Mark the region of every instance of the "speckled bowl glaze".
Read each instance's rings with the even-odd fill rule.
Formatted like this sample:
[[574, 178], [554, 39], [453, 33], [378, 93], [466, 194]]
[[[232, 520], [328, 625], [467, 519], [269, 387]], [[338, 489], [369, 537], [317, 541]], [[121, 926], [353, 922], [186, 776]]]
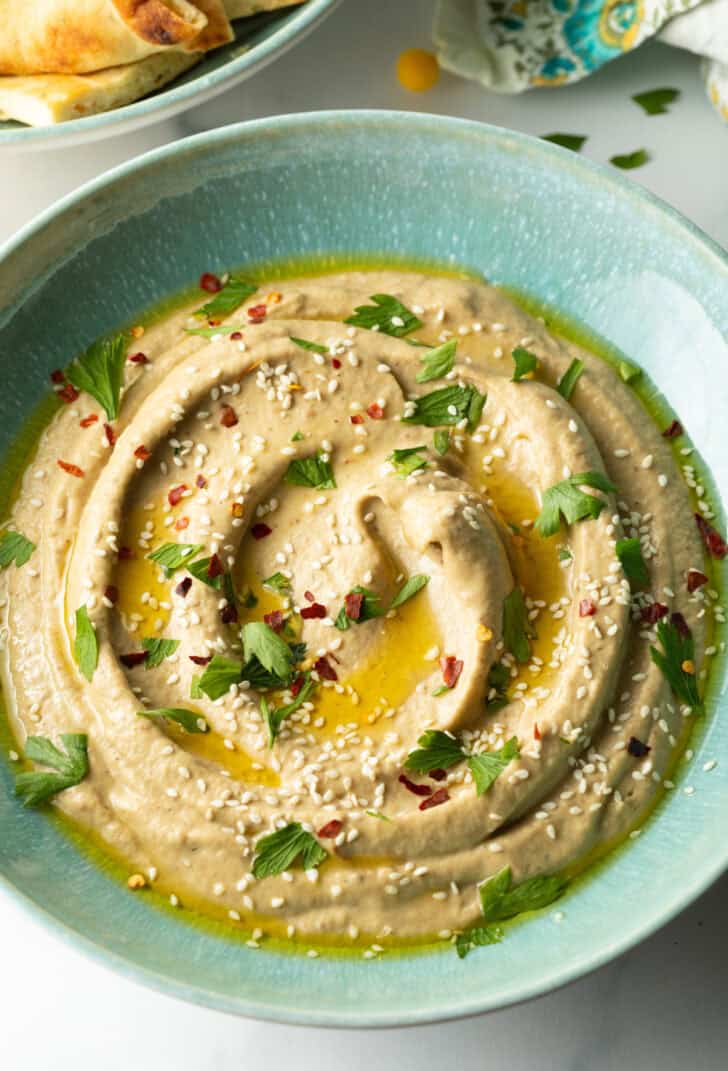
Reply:
[[[492, 280], [528, 292], [592, 328], [646, 368], [681, 415], [726, 502], [728, 498], [728, 455], [725, 427], [728, 410], [728, 260], [720, 250], [681, 217], [628, 180], [547, 143], [485, 125], [410, 114], [353, 112], [292, 116], [231, 127], [182, 141], [127, 164], [59, 203], [13, 240], [0, 254], [0, 347], [4, 386], [0, 396], [0, 447], [6, 448], [36, 401], [47, 391], [48, 372], [98, 336], [191, 282], [204, 270], [301, 255], [378, 254], [385, 257], [426, 258], [479, 270]], [[682, 764], [677, 786], [639, 837], [568, 894], [559, 906], [565, 917], [559, 924], [549, 911], [513, 926], [503, 943], [459, 960], [452, 950], [374, 960], [301, 957], [254, 950], [155, 910], [92, 865], [44, 814], [23, 809], [15, 799], [9, 764], [0, 756], [0, 872], [3, 885], [61, 937], [132, 978], [188, 1000], [240, 1014], [296, 1023], [362, 1027], [418, 1023], [481, 1012], [543, 993], [607, 962], [665, 923], [709, 885], [728, 864], [728, 704], [716, 687], [690, 764]], [[720, 760], [709, 773], [702, 768], [708, 759]]]
[[51, 126], [33, 127], [10, 121], [0, 121], [0, 148], [6, 146], [21, 150], [65, 147], [128, 132], [168, 118], [208, 100], [254, 74], [285, 52], [309, 33], [336, 7], [340, 0], [309, 0], [304, 5], [257, 15], [234, 22], [235, 41], [211, 52], [198, 64], [158, 91], [124, 107]]

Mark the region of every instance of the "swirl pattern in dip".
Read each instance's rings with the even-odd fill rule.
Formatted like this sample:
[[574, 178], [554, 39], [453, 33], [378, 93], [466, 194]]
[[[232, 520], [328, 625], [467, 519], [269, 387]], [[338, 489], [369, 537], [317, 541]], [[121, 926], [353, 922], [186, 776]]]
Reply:
[[[481, 884], [508, 866], [514, 887], [535, 877], [573, 874], [599, 851], [637, 828], [669, 777], [695, 711], [651, 657], [660, 624], [695, 649], [675, 670], [702, 693], [706, 648], [719, 604], [709, 595], [703, 541], [670, 443], [611, 365], [554, 336], [493, 287], [469, 281], [394, 271], [346, 273], [261, 286], [202, 337], [193, 305], [166, 317], [129, 344], [119, 415], [113, 422], [90, 395], [72, 389], [42, 438], [14, 506], [11, 525], [37, 546], [28, 563], [3, 572], [9, 634], [4, 677], [17, 738], [79, 733], [87, 736], [88, 773], [55, 796], [55, 803], [129, 862], [136, 886], [156, 885], [182, 905], [203, 903], [265, 933], [413, 938], [460, 933], [482, 921]], [[285, 686], [257, 687], [243, 675], [245, 625], [263, 622], [263, 660], [287, 646], [292, 664]], [[378, 331], [343, 323], [374, 294], [396, 298], [421, 326], [394, 312]], [[311, 852], [255, 868], [263, 837], [285, 827]], [[88, 680], [73, 657], [79, 608], [84, 607], [99, 650]], [[427, 730], [448, 734], [443, 767], [410, 757]], [[557, 484], [568, 489], [552, 535], [534, 525]], [[149, 556], [168, 543], [193, 545], [186, 561], [165, 571]], [[186, 732], [176, 720], [139, 711], [188, 710], [208, 732]], [[454, 392], [432, 413], [421, 399], [445, 388]], [[439, 370], [427, 355], [452, 338]], [[587, 495], [587, 517], [564, 523]], [[485, 752], [485, 787], [473, 776]], [[584, 364], [570, 391], [562, 377]], [[411, 577], [413, 593], [398, 605], [398, 595]], [[212, 665], [223, 669], [206, 695]]]

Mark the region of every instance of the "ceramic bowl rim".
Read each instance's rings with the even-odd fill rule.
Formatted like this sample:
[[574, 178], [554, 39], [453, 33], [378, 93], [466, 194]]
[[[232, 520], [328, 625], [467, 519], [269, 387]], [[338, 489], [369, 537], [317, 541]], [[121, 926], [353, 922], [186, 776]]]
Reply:
[[[116, 183], [174, 157], [193, 156], [201, 150], [211, 152], [228, 141], [242, 143], [268, 136], [294, 135], [312, 125], [320, 129], [344, 125], [394, 129], [400, 126], [416, 127], [420, 133], [430, 132], [437, 138], [480, 137], [485, 145], [494, 142], [529, 155], [546, 155], [554, 167], [586, 176], [654, 214], [658, 226], [669, 226], [706, 261], [706, 270], [719, 271], [728, 286], [728, 253], [677, 210], [631, 180], [606, 167], [536, 137], [481, 122], [435, 115], [388, 110], [330, 110], [277, 116], [253, 120], [197, 134], [150, 151], [105, 172], [56, 202], [0, 246], [0, 264], [49, 225], [92, 195], [111, 190]], [[235, 997], [183, 983], [131, 961], [88, 938], [72, 926], [47, 911], [0, 873], [0, 885], [55, 935], [126, 977], [164, 993], [220, 1011], [288, 1024], [358, 1028], [415, 1025], [459, 1019], [519, 1004], [564, 986], [601, 967], [644, 940], [684, 910], [728, 868], [728, 841], [705, 861], [698, 874], [690, 875], [654, 912], [648, 924], [632, 933], [627, 926], [620, 938], [598, 952], [588, 951], [535, 982], [519, 985], [518, 991], [504, 997], [482, 994], [459, 998], [433, 1016], [429, 1011], [382, 1012], [355, 1014], [303, 1010]]]

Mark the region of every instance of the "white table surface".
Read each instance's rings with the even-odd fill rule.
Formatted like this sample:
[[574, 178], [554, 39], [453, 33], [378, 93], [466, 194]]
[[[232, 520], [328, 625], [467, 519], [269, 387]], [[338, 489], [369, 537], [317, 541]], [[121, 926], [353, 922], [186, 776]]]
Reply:
[[[379, 1032], [331, 1032], [238, 1020], [180, 1003], [143, 989], [90, 962], [52, 937], [0, 893], [0, 1069], [79, 1071], [220, 1071], [274, 1069], [295, 1063], [303, 1071], [358, 1071], [456, 1067], [461, 1071], [508, 1066], [511, 1071], [722, 1070], [728, 1062], [728, 876], [664, 930], [612, 964], [569, 987], [524, 1006], [461, 1023]], [[518, 98], [498, 97], [446, 74], [431, 92], [413, 96], [399, 87], [394, 74], [395, 59], [403, 48], [428, 45], [433, 0], [347, 0], [316, 33], [253, 79], [197, 109], [137, 133], [64, 151], [0, 155], [0, 241], [62, 195], [117, 163], [192, 132], [271, 114], [339, 107], [400, 108], [463, 116], [542, 135], [556, 130], [590, 135], [584, 154], [598, 161], [645, 146], [653, 160], [631, 176], [678, 208], [721, 244], [728, 246], [728, 130], [705, 100], [697, 58], [654, 44], [602, 70], [580, 86], [532, 93]], [[632, 93], [664, 85], [680, 87], [683, 97], [668, 116], [648, 118], [629, 100]]]

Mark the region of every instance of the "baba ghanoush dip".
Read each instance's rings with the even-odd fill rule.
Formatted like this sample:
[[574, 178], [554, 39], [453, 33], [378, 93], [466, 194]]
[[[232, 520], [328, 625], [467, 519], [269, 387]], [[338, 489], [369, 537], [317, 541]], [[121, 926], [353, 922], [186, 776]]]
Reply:
[[29, 805], [51, 803], [126, 863], [131, 890], [155, 889], [181, 908], [195, 905], [245, 930], [255, 948], [265, 936], [364, 945], [370, 959], [389, 943], [445, 939], [461, 952], [502, 939], [502, 921], [554, 902], [586, 863], [638, 829], [669, 780], [690, 726], [701, 713], [713, 631], [722, 614], [708, 561], [727, 552], [694, 469], [677, 464], [684, 428], [657, 425], [633, 391], [639, 368], [612, 364], [555, 335], [491, 285], [466, 279], [400, 270], [345, 272], [257, 285], [239, 274], [202, 276], [198, 296], [150, 325], [101, 339], [52, 379], [60, 404], [25, 471], [0, 543], [2, 598], [8, 635], [3, 654], [3, 690], [16, 743], [16, 791]]

